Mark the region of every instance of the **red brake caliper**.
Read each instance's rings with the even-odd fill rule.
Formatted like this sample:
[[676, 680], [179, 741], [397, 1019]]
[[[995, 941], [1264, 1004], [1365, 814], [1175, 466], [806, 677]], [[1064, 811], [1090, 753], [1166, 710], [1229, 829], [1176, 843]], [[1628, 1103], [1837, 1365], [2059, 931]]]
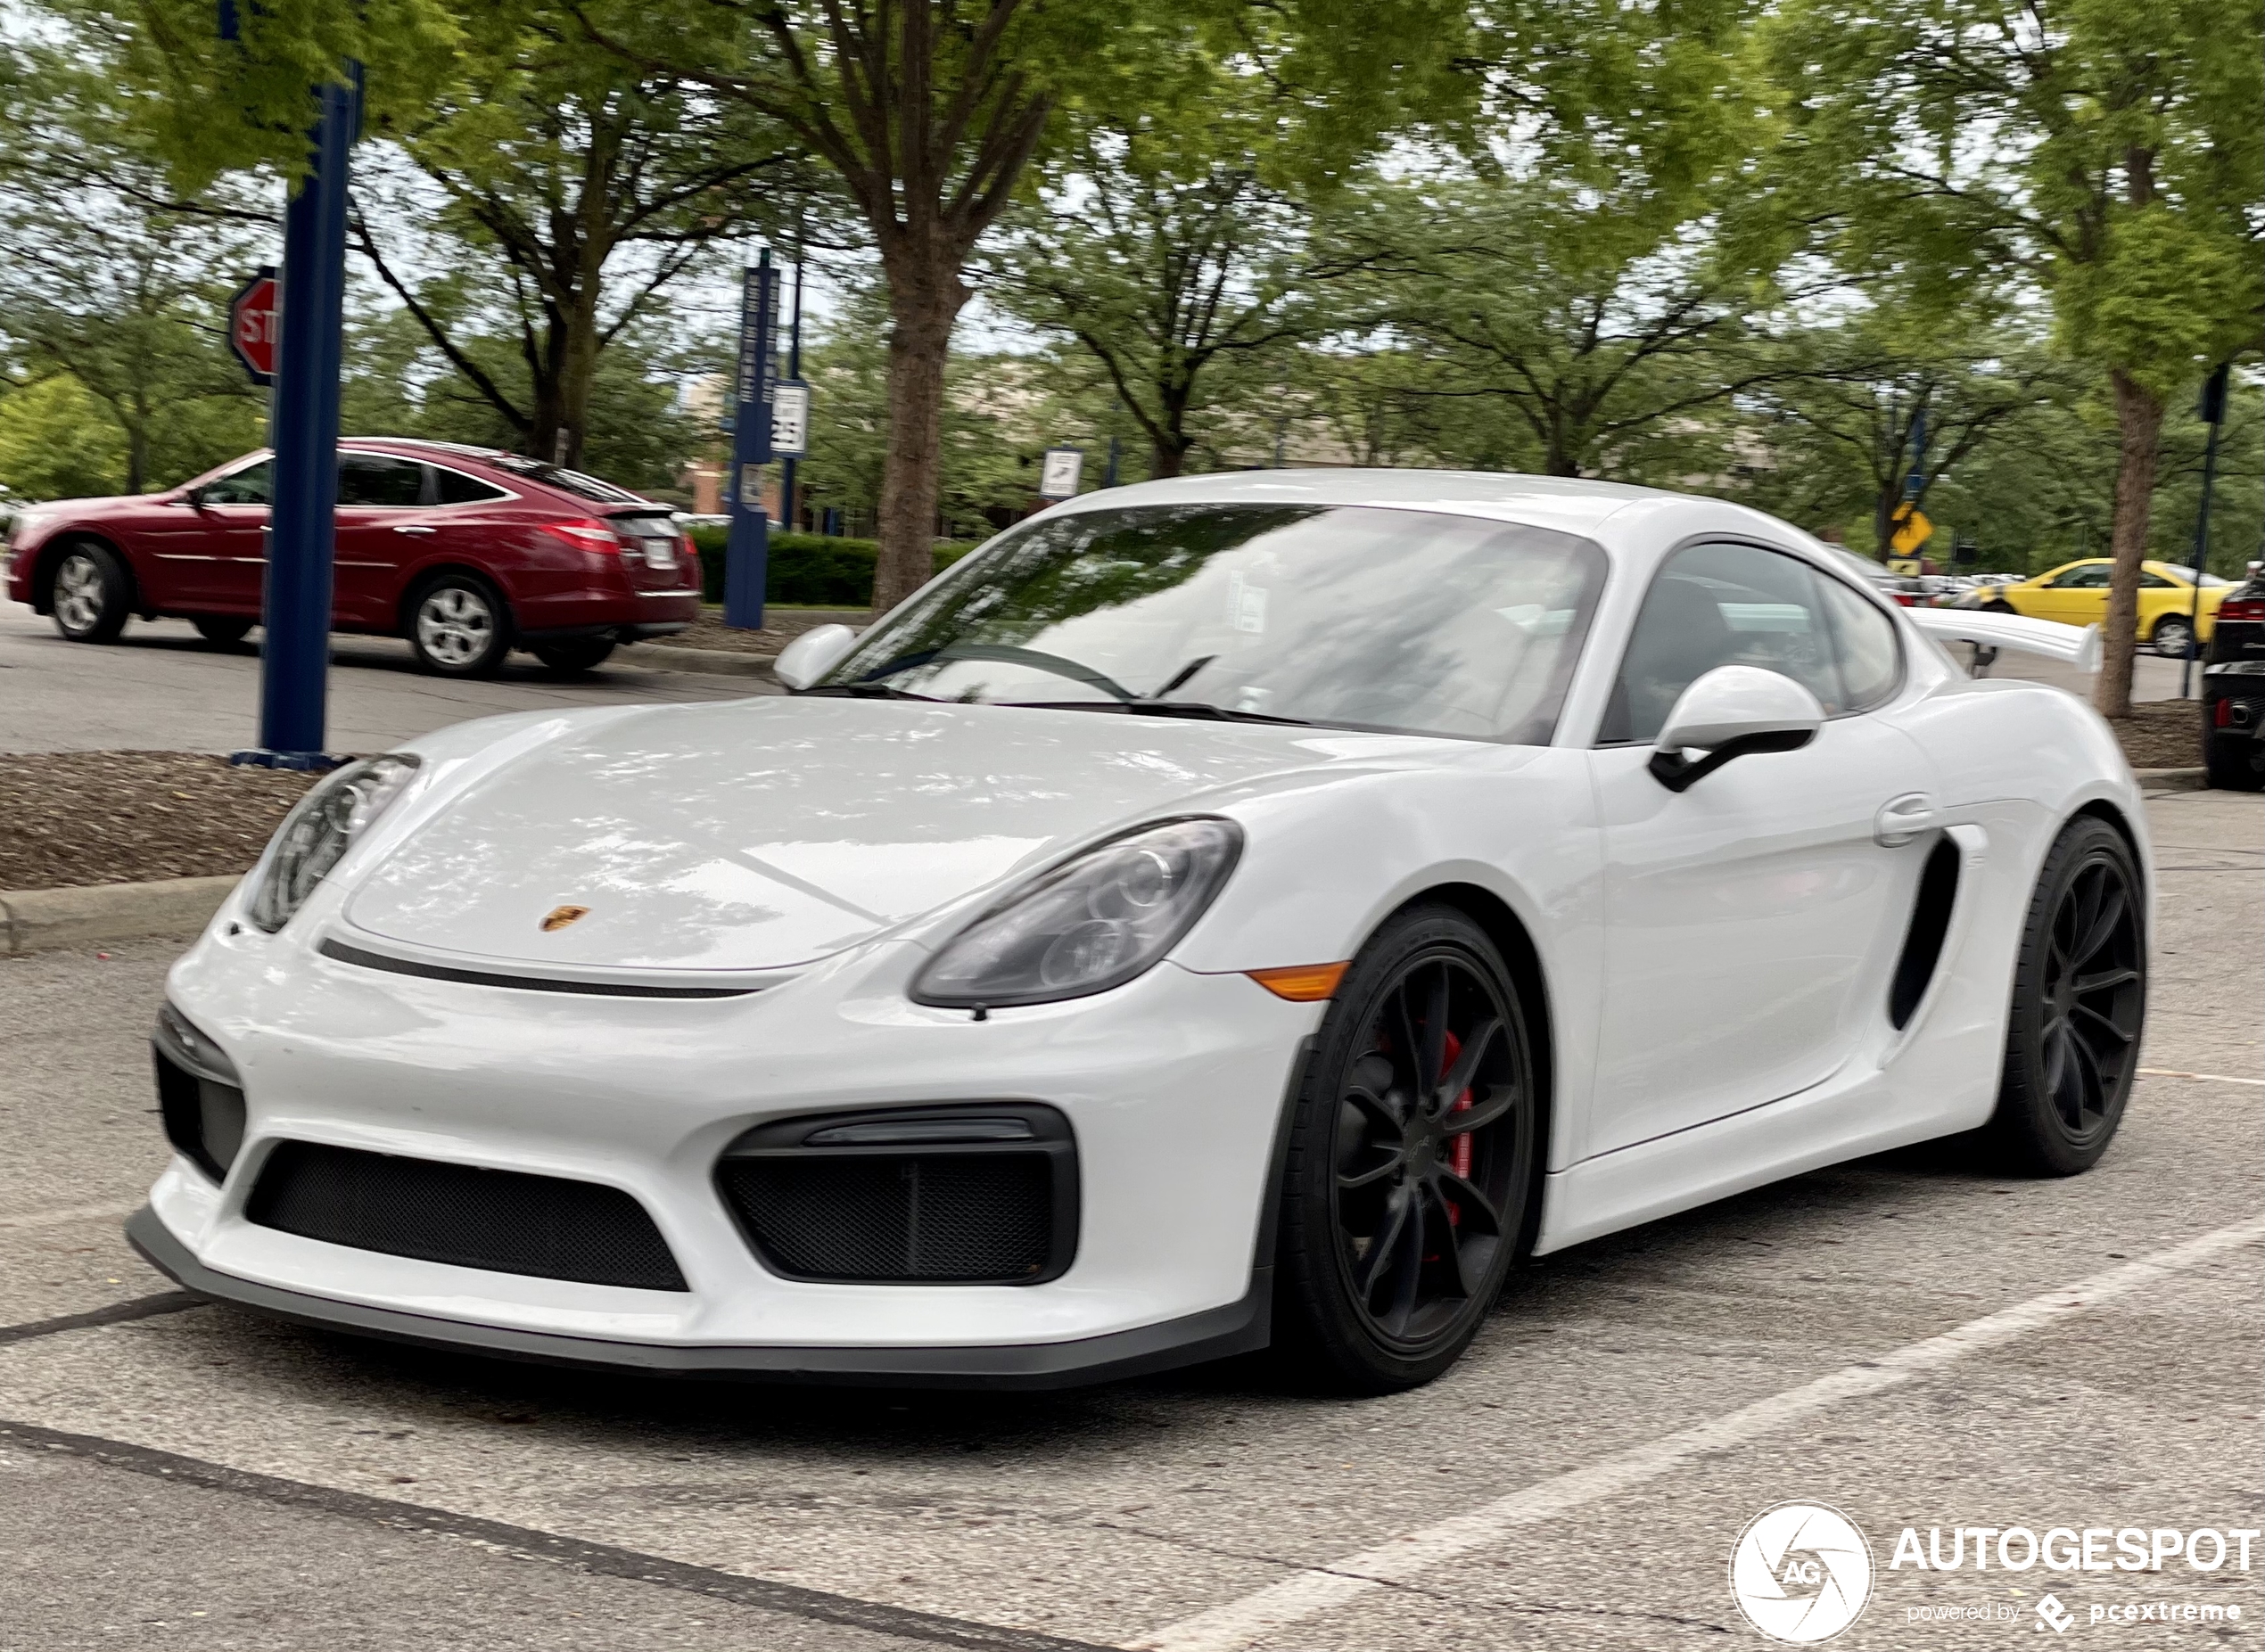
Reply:
[[[1470, 1172], [1473, 1155], [1473, 1138], [1468, 1131], [1452, 1138], [1448, 1163], [1455, 1175], [1467, 1179]], [[1444, 1034], [1443, 1063], [1451, 1071], [1460, 1056], [1462, 1046], [1456, 1035], [1449, 1029]], [[1474, 1104], [1470, 1087], [1466, 1087], [1456, 1098], [1449, 1111], [1459, 1112], [1470, 1110]], [[1459, 1207], [1452, 1201], [1447, 1201], [1450, 1222], [1459, 1222]]]

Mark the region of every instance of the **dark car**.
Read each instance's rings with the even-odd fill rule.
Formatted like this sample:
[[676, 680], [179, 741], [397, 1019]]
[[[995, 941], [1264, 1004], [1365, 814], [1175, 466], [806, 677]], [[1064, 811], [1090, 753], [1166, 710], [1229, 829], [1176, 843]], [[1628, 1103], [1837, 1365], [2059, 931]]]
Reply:
[[[558, 670], [589, 670], [621, 644], [683, 630], [697, 616], [701, 586], [697, 558], [666, 507], [593, 477], [492, 449], [408, 440], [354, 439], [340, 444], [333, 629], [405, 637], [425, 669], [451, 677], [488, 674], [516, 646]], [[7, 594], [50, 617], [67, 640], [111, 642], [129, 618], [185, 617], [214, 643], [236, 643], [261, 619], [269, 492], [269, 455], [261, 451], [163, 493], [38, 505], [21, 513], [9, 538]]]
[[2217, 612], [2216, 623], [2204, 660], [2202, 692], [2205, 764], [2211, 785], [2242, 790], [2265, 789], [2265, 575], [2253, 563], [2247, 581], [2228, 592]]

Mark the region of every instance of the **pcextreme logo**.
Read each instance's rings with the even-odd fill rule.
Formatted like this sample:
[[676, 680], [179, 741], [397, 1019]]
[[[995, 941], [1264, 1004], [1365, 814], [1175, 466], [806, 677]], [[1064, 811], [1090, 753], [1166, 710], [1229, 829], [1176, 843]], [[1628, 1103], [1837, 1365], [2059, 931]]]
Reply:
[[1749, 1623], [1767, 1638], [1790, 1644], [1813, 1644], [1833, 1639], [1857, 1621], [1871, 1596], [1874, 1566], [1869, 1544], [1854, 1522], [1836, 1508], [1816, 1503], [1791, 1500], [1765, 1510], [1747, 1525], [1734, 1545], [1730, 1569], [1732, 1597]]

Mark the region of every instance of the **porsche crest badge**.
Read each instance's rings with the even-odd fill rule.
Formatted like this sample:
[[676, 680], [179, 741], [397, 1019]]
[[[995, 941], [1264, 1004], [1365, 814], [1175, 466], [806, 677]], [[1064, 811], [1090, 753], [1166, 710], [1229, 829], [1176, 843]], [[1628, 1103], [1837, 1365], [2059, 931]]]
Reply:
[[539, 926], [544, 933], [552, 933], [570, 925], [587, 915], [590, 909], [585, 906], [567, 904], [556, 907], [541, 919]]

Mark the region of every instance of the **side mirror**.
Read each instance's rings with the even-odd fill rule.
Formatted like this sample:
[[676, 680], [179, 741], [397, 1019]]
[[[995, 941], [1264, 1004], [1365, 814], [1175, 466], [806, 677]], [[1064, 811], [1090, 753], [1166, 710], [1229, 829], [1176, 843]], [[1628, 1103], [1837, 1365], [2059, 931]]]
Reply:
[[[1808, 689], [1780, 672], [1732, 664], [1708, 671], [1687, 686], [1668, 715], [1648, 765], [1651, 774], [1671, 791], [1681, 792], [1740, 755], [1794, 750], [1809, 744], [1825, 719], [1821, 705]], [[1685, 754], [1693, 750], [1702, 754], [1694, 759]]]
[[194, 509], [202, 511], [206, 505], [205, 489], [202, 486], [185, 489], [181, 500]]
[[794, 639], [778, 653], [772, 666], [773, 674], [790, 689], [799, 690], [809, 686], [845, 657], [854, 645], [860, 633], [844, 625], [836, 623], [815, 627]]

